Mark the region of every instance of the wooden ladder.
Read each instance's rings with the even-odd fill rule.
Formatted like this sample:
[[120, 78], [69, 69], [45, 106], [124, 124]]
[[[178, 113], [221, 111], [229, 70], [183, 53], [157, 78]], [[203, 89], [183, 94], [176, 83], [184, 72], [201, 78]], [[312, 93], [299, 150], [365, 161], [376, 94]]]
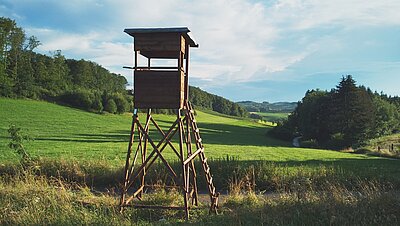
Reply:
[[187, 101], [186, 107], [187, 109], [186, 116], [189, 121], [195, 140], [197, 150], [199, 150], [198, 154], [200, 157], [201, 163], [204, 171], [208, 189], [209, 191], [211, 205], [210, 206], [210, 213], [212, 212], [217, 213], [219, 192], [217, 194], [216, 189], [213, 183], [213, 179], [204, 151], [204, 145], [203, 145], [198, 126], [196, 121], [193, 107], [191, 103]]

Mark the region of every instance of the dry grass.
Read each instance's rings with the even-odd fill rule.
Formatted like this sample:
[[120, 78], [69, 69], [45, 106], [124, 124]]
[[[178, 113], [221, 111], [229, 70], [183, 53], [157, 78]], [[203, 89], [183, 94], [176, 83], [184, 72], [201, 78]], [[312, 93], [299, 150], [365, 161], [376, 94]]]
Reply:
[[[206, 206], [202, 205], [205, 210], [191, 211], [190, 223], [200, 225], [332, 225], [395, 225], [400, 223], [400, 190], [389, 183], [382, 183], [375, 180], [357, 179], [353, 178], [350, 185], [334, 178], [322, 177], [317, 183], [309, 178], [313, 173], [299, 172], [292, 182], [284, 186], [278, 191], [271, 194], [258, 190], [254, 191], [254, 180], [259, 172], [256, 166], [246, 167], [243, 173], [237, 171], [231, 179], [229, 195], [226, 195], [220, 209], [220, 215], [208, 215]], [[118, 195], [112, 192], [94, 192], [88, 187], [62, 178], [26, 173], [3, 174], [0, 179], [0, 224], [5, 225], [83, 225], [91, 224], [100, 225], [130, 225], [179, 224], [184, 222], [182, 211], [158, 210], [147, 210], [127, 209], [122, 215], [118, 211]], [[143, 196], [145, 204], [183, 205], [181, 195], [175, 190], [166, 191], [159, 188]], [[326, 171], [325, 175], [330, 175], [330, 169], [321, 169], [319, 173]]]

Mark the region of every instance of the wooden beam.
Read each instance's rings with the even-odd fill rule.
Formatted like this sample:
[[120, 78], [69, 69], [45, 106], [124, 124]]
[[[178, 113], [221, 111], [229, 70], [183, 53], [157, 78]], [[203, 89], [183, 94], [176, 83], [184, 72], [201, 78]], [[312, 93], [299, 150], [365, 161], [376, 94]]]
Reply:
[[183, 122], [181, 113], [181, 109], [179, 109], [178, 111], [177, 118], [178, 122], [179, 120], [179, 137], [181, 162], [182, 166], [182, 184], [184, 188], [183, 195], [184, 199], [185, 213], [185, 218], [187, 221], [189, 217], [188, 200], [188, 193], [189, 187], [187, 175], [190, 172], [186, 172], [188, 168], [183, 164], [184, 160], [184, 156], [183, 147], [184, 146], [183, 141], [184, 143], [183, 136], [184, 129]]
[[[152, 117], [151, 120], [153, 124], [162, 135], [165, 136], [165, 134], [161, 128]], [[166, 141], [170, 146], [171, 148], [175, 153], [178, 157], [179, 159], [180, 157], [180, 156], [178, 152], [175, 147], [174, 147], [170, 141], [171, 140], [166, 140]]]
[[185, 210], [185, 207], [173, 206], [169, 206], [153, 205], [145, 205], [131, 204], [127, 204], [129, 205], [125, 205], [125, 207], [129, 207], [145, 209], [166, 209], [181, 210]]
[[[145, 166], [150, 167], [154, 162], [157, 156], [156, 156], [153, 158], [152, 159], [153, 155], [157, 152], [154, 150], [153, 151], [146, 160], [139, 168], [133, 177], [132, 181], [129, 182], [128, 187], [130, 187], [133, 183], [133, 182], [137, 177], [141, 171]], [[175, 121], [168, 131], [165, 137], [160, 141], [159, 142], [157, 146], [158, 147], [160, 146], [164, 143], [165, 139], [172, 139], [172, 138], [175, 134], [177, 132], [177, 128], [176, 130], [174, 130], [176, 125], [177, 125], [178, 121]], [[161, 153], [164, 148], [165, 148], [167, 144], [165, 144], [160, 150]], [[150, 164], [146, 164], [151, 160]]]
[[144, 187], [144, 185], [141, 186], [135, 191], [133, 195], [128, 198], [125, 203], [125, 205], [132, 201], [135, 197], [137, 197], [138, 194], [143, 191]]
[[201, 148], [197, 150], [184, 161], [184, 165], [188, 164], [188, 163], [194, 159], [199, 153], [204, 151], [204, 148]]
[[[141, 124], [138, 124], [138, 126], [142, 131], [147, 138], [148, 142], [151, 144], [154, 149], [154, 150], [158, 156], [167, 167], [171, 173], [176, 179], [178, 177], [173, 169], [162, 155], [158, 148], [154, 143], [147, 133], [145, 133], [145, 131]], [[144, 166], [143, 169], [145, 168]]]
[[152, 67], [136, 67], [133, 69], [142, 70], [151, 70], [155, 69], [159, 70], [164, 69], [171, 69], [171, 70], [173, 69], [178, 70], [179, 68], [180, 67], [168, 66], [154, 66]]
[[136, 122], [136, 118], [138, 117], [137, 112], [135, 109], [132, 121], [131, 128], [130, 138], [128, 146], [126, 161], [124, 172], [124, 186], [122, 190], [120, 202], [121, 209], [119, 210], [122, 211], [122, 205], [124, 204], [125, 200], [125, 196], [129, 186], [129, 182], [128, 178], [130, 177], [129, 170], [131, 154], [134, 137], [135, 126]]

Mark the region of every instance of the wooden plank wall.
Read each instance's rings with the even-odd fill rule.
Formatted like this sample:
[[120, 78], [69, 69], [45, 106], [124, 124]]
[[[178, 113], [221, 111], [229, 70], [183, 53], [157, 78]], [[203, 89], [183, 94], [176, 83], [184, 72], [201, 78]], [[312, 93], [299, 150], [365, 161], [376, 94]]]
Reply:
[[146, 70], [144, 71], [135, 71], [134, 82], [135, 108], [142, 108], [140, 109], [153, 108], [178, 109], [183, 107], [184, 95], [184, 75], [182, 71], [160, 71]]
[[[135, 37], [134, 42], [134, 46], [135, 50], [142, 51], [180, 51], [182, 47], [181, 42], [181, 40], [182, 36], [178, 33], [152, 33], [150, 34], [137, 34]], [[183, 46], [183, 52], [184, 50], [185, 46], [184, 48]]]

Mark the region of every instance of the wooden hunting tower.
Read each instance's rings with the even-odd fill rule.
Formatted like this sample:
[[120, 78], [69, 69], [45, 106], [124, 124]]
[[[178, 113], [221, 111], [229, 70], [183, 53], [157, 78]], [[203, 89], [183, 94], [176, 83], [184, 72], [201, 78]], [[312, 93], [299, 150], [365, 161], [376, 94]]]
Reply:
[[[213, 184], [209, 166], [207, 160], [192, 106], [188, 99], [189, 86], [188, 81], [189, 57], [189, 47], [199, 47], [189, 34], [189, 28], [184, 27], [180, 28], [151, 28], [125, 29], [124, 31], [134, 38], [134, 67], [124, 67], [134, 70], [134, 110], [125, 168], [125, 174], [121, 196], [121, 212], [124, 207], [170, 209], [185, 209], [185, 216], [188, 220], [190, 206], [188, 201], [192, 200], [192, 204], [197, 205], [198, 194], [197, 190], [196, 173], [194, 162], [195, 157], [199, 156], [205, 176], [210, 197], [210, 212], [216, 212], [218, 204], [218, 194]], [[141, 199], [143, 191], [146, 186], [145, 181], [146, 172], [156, 159], [161, 160], [166, 167], [172, 178], [182, 191], [184, 198], [184, 207], [170, 206], [149, 206], [131, 202], [134, 198]], [[165, 133], [151, 115], [151, 109], [175, 109], [177, 116], [175, 121]], [[162, 155], [167, 146], [179, 157], [180, 169], [174, 169]], [[176, 66], [154, 66], [150, 63], [152, 59], [168, 59], [176, 62]], [[163, 138], [157, 142], [150, 137], [149, 133], [150, 122]], [[147, 109], [147, 116], [144, 125], [139, 120], [138, 109]], [[138, 65], [139, 54], [147, 59], [147, 65], [143, 66]], [[176, 133], [179, 137], [178, 149], [171, 141]], [[138, 143], [136, 149], [132, 151], [134, 142]], [[139, 137], [134, 141], [135, 129]], [[132, 188], [132, 195], [128, 197], [128, 190]], [[141, 163], [135, 163], [139, 157]], [[194, 145], [196, 150], [192, 150]]]

